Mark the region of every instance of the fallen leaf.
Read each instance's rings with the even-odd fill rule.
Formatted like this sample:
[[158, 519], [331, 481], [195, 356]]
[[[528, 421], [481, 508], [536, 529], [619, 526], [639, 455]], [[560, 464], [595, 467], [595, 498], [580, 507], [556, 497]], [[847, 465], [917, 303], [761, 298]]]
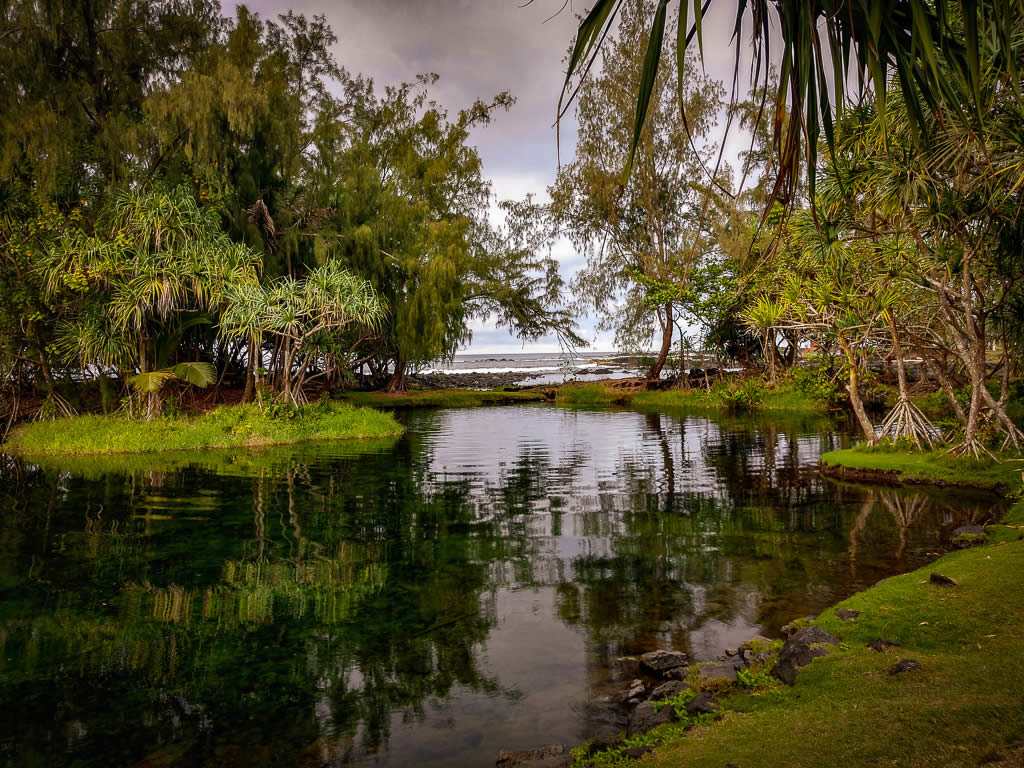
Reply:
[[919, 623], [919, 626], [927, 626], [930, 624], [926, 621]]

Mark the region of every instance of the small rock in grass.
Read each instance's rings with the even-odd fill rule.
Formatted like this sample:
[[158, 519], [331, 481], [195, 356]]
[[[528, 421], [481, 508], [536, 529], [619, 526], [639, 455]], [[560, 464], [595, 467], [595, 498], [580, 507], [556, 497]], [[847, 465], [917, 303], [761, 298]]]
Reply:
[[675, 710], [670, 706], [662, 706], [656, 711], [653, 703], [648, 701], [640, 704], [636, 709], [630, 719], [627, 731], [627, 737], [647, 732], [660, 725], [674, 722], [676, 718]]
[[643, 654], [640, 658], [641, 665], [654, 674], [664, 677], [672, 670], [687, 666], [688, 658], [686, 654], [682, 652], [666, 650], [657, 650]]
[[805, 666], [817, 657], [827, 655], [831, 651], [823, 646], [830, 645], [838, 645], [840, 640], [817, 626], [811, 626], [800, 630], [787, 639], [777, 662], [772, 670], [772, 674], [787, 684], [792, 685], [800, 668]]
[[720, 707], [715, 697], [707, 693], [698, 693], [686, 706], [686, 711], [688, 715], [711, 714], [719, 710]]
[[730, 664], [715, 663], [717, 664], [701, 665], [698, 669], [699, 679], [704, 682], [717, 682], [734, 683], [737, 679], [735, 668]]
[[690, 687], [681, 681], [671, 680], [660, 685], [653, 690], [650, 696], [650, 701], [658, 701], [673, 698], [677, 696]]
[[904, 659], [889, 669], [889, 675], [895, 675], [909, 671], [921, 670], [921, 666], [918, 661], [911, 659]]
[[933, 584], [945, 586], [958, 586], [958, 581], [948, 576], [943, 575], [936, 572], [932, 572], [928, 580]]
[[621, 750], [621, 755], [626, 758], [635, 760], [640, 759], [643, 755], [654, 752], [650, 746], [637, 746], [635, 747], [628, 748]]
[[899, 643], [890, 640], [886, 638], [880, 638], [869, 643], [867, 647], [878, 652], [885, 652], [888, 648], [897, 647], [901, 647]]
[[835, 616], [842, 621], [850, 621], [854, 620], [859, 616], [861, 612], [856, 610], [842, 608], [835, 611]]

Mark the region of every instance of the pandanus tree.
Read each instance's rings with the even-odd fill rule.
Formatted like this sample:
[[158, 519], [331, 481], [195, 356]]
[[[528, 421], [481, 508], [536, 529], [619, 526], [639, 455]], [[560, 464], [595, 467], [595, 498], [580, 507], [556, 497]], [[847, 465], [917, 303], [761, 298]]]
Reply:
[[268, 338], [273, 342], [272, 380], [283, 402], [294, 405], [307, 403], [304, 386], [323, 370], [314, 371], [317, 361], [330, 346], [330, 340], [343, 330], [355, 325], [379, 327], [385, 316], [385, 304], [368, 282], [354, 275], [332, 258], [300, 279], [287, 276], [263, 284], [243, 283], [228, 290], [226, 307], [219, 326], [226, 335], [252, 341], [250, 349], [262, 350], [262, 342]]
[[[148, 375], [174, 365], [182, 335], [192, 328], [212, 325], [225, 300], [227, 289], [257, 283], [259, 260], [255, 252], [226, 238], [215, 214], [201, 207], [190, 191], [180, 187], [171, 189], [132, 189], [117, 193], [91, 232], [79, 227], [55, 243], [38, 260], [46, 294], [61, 300], [56, 346], [64, 356], [88, 370], [112, 369], [126, 378], [134, 374]], [[148, 417], [160, 413], [162, 387], [155, 384], [159, 376], [150, 381], [137, 380], [146, 394]], [[191, 370], [181, 375], [197, 383], [207, 378]]]
[[[750, 43], [752, 84], [763, 87], [762, 110], [775, 116], [771, 129], [777, 172], [767, 201], [794, 202], [801, 162], [806, 162], [810, 196], [814, 199], [819, 139], [834, 149], [836, 114], [845, 108], [850, 81], [857, 81], [860, 96], [872, 85], [878, 104], [883, 107], [893, 80], [907, 96], [907, 113], [916, 149], [928, 146], [929, 115], [964, 116], [965, 94], [973, 105], [965, 111], [976, 116], [981, 136], [989, 133], [999, 116], [982, 108], [984, 91], [993, 80], [1017, 81], [1021, 72], [1019, 23], [1024, 11], [1024, 0], [866, 0], [734, 0], [658, 0], [651, 20], [642, 74], [635, 88], [634, 126], [626, 168], [627, 174], [640, 141], [647, 113], [657, 105], [655, 82], [661, 70], [667, 41], [674, 41], [674, 55], [669, 55], [681, 80], [688, 65], [685, 54], [695, 40], [702, 57], [707, 49], [703, 32], [707, 16], [726, 14], [735, 57], [734, 78], [738, 77], [744, 41]], [[633, 0], [595, 0], [579, 26], [569, 59], [557, 116], [560, 120], [579, 93], [578, 78], [593, 70], [603, 48], [606, 52], [616, 20]], [[780, 59], [776, 80], [772, 76], [770, 66], [776, 53]], [[1012, 87], [1009, 95], [1020, 104], [1020, 88]], [[686, 123], [685, 110], [679, 120]]]

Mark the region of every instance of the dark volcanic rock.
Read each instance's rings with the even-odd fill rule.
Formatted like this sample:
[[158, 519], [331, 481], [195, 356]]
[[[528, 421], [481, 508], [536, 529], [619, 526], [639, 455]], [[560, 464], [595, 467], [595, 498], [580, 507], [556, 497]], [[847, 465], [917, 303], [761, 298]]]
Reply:
[[640, 704], [634, 711], [630, 719], [627, 731], [627, 736], [631, 736], [649, 731], [660, 725], [674, 722], [676, 718], [674, 709], [670, 706], [663, 706], [656, 712], [653, 702], [648, 701]]
[[608, 697], [588, 701], [583, 710], [584, 734], [587, 738], [592, 739], [595, 749], [607, 748], [618, 743], [628, 724], [629, 718], [627, 710]]
[[889, 675], [897, 675], [904, 672], [919, 670], [921, 669], [921, 665], [918, 661], [911, 659], [904, 659], [889, 669]]
[[835, 616], [842, 621], [851, 621], [856, 619], [860, 615], [860, 611], [848, 609], [837, 609], [835, 612]]
[[[784, 637], [788, 637], [798, 632], [801, 628], [798, 623], [798, 619], [785, 625], [781, 628], [781, 632]], [[806, 622], [810, 622], [814, 620], [815, 616], [807, 616], [805, 619]]]
[[681, 681], [671, 680], [660, 685], [653, 690], [650, 696], [650, 701], [658, 701], [673, 698], [689, 688], [690, 687]]
[[986, 531], [984, 526], [970, 524], [961, 526], [953, 530], [952, 535], [954, 538], [958, 536], [967, 535], [975, 536], [978, 535], [985, 535]]
[[646, 690], [643, 681], [636, 679], [631, 682], [630, 687], [623, 693], [622, 702], [629, 706], [634, 706], [644, 699], [646, 695]]
[[786, 641], [780, 654], [778, 661], [772, 670], [772, 674], [787, 684], [792, 685], [800, 668], [805, 666], [817, 657], [827, 655], [830, 651], [823, 645], [838, 645], [838, 639], [819, 627], [811, 626], [800, 630], [791, 635]]
[[929, 579], [932, 584], [943, 586], [958, 586], [958, 582], [954, 579], [936, 572], [932, 572]]
[[734, 683], [737, 679], [735, 667], [731, 664], [725, 663], [719, 663], [717, 664], [702, 665], [698, 668], [699, 680], [707, 682], [719, 682]]
[[878, 652], [885, 652], [888, 648], [897, 647], [901, 647], [899, 643], [890, 640], [886, 638], [880, 638], [869, 643], [867, 647]]
[[719, 710], [720, 707], [715, 697], [707, 693], [698, 693], [686, 706], [686, 711], [688, 715], [711, 714]]
[[684, 652], [665, 650], [656, 650], [642, 655], [640, 659], [641, 665], [653, 674], [666, 677], [669, 671], [687, 666], [688, 658]]
[[[496, 763], [496, 768], [516, 768], [523, 765], [532, 764], [532, 761], [560, 757], [570, 757], [567, 748], [563, 745], [552, 745], [529, 750], [505, 751], [499, 751]], [[571, 759], [567, 765], [571, 764]]]

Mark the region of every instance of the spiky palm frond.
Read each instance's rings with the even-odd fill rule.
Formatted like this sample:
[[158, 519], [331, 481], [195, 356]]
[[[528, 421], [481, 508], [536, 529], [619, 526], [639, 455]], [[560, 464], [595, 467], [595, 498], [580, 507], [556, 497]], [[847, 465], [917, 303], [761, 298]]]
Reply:
[[170, 370], [177, 379], [197, 387], [204, 388], [216, 382], [217, 378], [217, 372], [213, 365], [207, 362], [184, 362], [173, 366]]
[[[738, 0], [731, 4], [732, 32], [736, 48], [734, 78], [739, 74], [740, 51], [745, 34], [752, 50], [753, 85], [768, 88], [773, 36], [781, 37], [781, 61], [774, 96], [776, 118], [772, 130], [779, 172], [768, 200], [792, 200], [804, 147], [809, 155], [807, 170], [811, 195], [814, 200], [818, 144], [823, 133], [831, 157], [836, 147], [836, 117], [846, 103], [848, 82], [855, 79], [862, 94], [871, 84], [877, 102], [884, 109], [893, 78], [905, 95], [905, 117], [916, 146], [930, 129], [929, 114], [961, 119], [969, 114], [985, 132], [992, 116], [984, 112], [985, 91], [993, 81], [1019, 90], [1020, 63], [1014, 52], [1024, 0], [956, 0], [928, 3], [921, 0], [819, 0]], [[590, 70], [614, 23], [623, 0], [596, 0], [581, 21], [569, 59], [557, 116], [559, 120], [575, 97], [574, 84]], [[667, 25], [669, 0], [658, 0], [637, 96], [633, 137], [625, 170], [628, 174], [642, 132], [658, 70]], [[730, 10], [725, 0], [677, 0], [676, 65], [682, 81], [686, 50], [695, 38], [704, 57], [703, 21], [706, 14]]]

